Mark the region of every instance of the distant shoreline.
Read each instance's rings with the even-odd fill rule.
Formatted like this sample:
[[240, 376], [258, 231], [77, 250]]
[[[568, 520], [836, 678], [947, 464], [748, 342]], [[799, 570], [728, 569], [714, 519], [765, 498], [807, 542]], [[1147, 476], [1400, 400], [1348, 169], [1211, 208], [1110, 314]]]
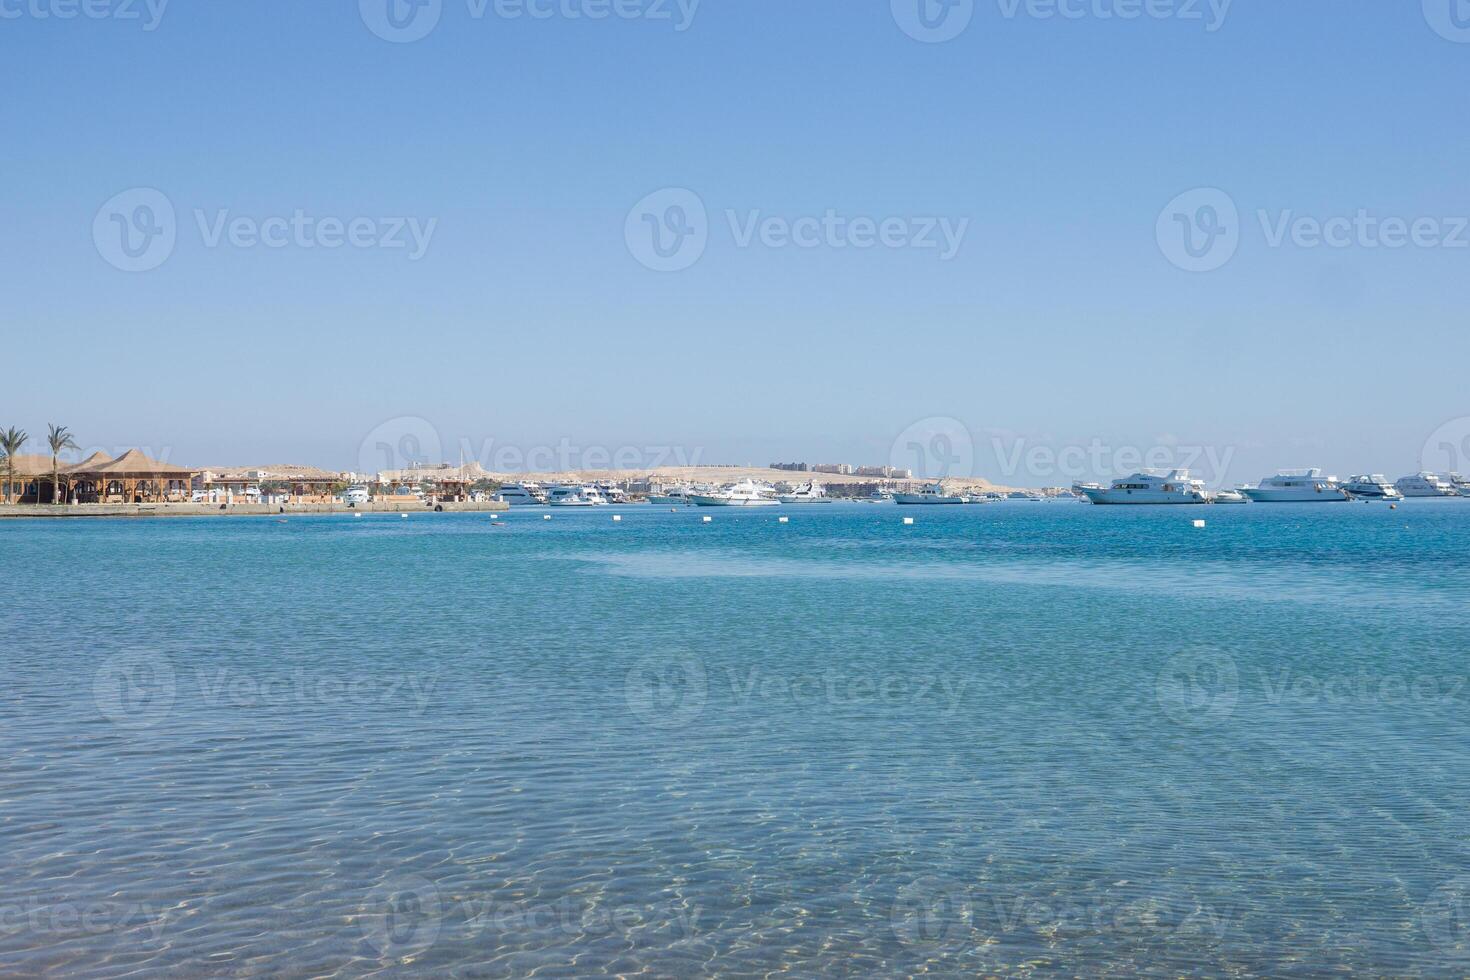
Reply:
[[445, 513], [468, 512], [498, 513], [509, 509], [509, 505], [494, 501], [480, 502], [444, 502], [431, 506], [418, 502], [378, 502], [352, 506], [340, 503], [262, 504], [159, 503], [149, 504], [0, 504], [0, 519], [74, 519], [268, 516], [282, 517], [296, 515], [331, 514], [434, 513], [437, 509]]

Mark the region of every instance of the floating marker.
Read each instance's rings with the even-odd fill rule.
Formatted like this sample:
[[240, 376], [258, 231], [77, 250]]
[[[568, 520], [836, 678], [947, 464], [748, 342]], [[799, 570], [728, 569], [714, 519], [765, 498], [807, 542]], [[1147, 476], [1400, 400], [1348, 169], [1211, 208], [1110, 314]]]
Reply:
[[1206, 528], [1206, 520], [1193, 520], [1193, 526], [1196, 528]]
[[356, 518], [362, 518], [363, 514], [359, 512], [352, 515]]
[[712, 522], [712, 516], [702, 516], [702, 523], [708, 523]]
[[400, 516], [401, 518], [406, 519], [410, 516], [406, 513], [401, 513]]
[[1397, 504], [1390, 504], [1390, 508], [1391, 510], [1395, 510], [1399, 507], [1398, 506]]
[[623, 516], [614, 514], [611, 519], [615, 522], [620, 522]]
[[778, 517], [778, 522], [784, 524], [789, 522], [789, 518], [785, 516]]
[[548, 521], [552, 519], [552, 515], [548, 514], [543, 515], [543, 520]]
[[903, 520], [904, 525], [914, 525], [914, 518], [910, 517], [904, 517]]

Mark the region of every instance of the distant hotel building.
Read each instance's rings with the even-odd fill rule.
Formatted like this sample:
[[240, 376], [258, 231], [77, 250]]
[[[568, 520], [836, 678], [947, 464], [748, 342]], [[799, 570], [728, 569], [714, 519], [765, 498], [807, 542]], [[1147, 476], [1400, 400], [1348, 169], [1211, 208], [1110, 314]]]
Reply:
[[809, 472], [838, 475], [855, 475], [900, 480], [912, 480], [912, 470], [885, 466], [870, 466], [854, 467], [849, 464], [810, 464], [801, 462], [771, 463], [770, 469], [797, 472]]

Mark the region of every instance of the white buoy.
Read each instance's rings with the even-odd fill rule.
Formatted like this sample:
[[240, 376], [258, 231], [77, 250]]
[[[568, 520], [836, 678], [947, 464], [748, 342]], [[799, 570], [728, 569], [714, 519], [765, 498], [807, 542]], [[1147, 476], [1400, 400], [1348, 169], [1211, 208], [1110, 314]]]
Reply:
[[616, 514], [611, 516], [614, 522], [619, 522], [622, 520], [622, 516]]
[[548, 514], [544, 514], [542, 519], [548, 521], [552, 519], [552, 515]]
[[784, 524], [789, 522], [789, 518], [785, 516], [778, 517], [778, 522]]
[[354, 514], [355, 519], [356, 518], [362, 518], [363, 514], [359, 512]]
[[702, 523], [708, 523], [712, 522], [712, 516], [702, 516]]
[[902, 519], [905, 526], [914, 524], [914, 518], [910, 517], [906, 517]]
[[400, 516], [401, 518], [406, 519], [410, 516], [406, 513], [401, 513]]
[[1197, 519], [1193, 521], [1193, 526], [1196, 528], [1206, 528], [1206, 521]]

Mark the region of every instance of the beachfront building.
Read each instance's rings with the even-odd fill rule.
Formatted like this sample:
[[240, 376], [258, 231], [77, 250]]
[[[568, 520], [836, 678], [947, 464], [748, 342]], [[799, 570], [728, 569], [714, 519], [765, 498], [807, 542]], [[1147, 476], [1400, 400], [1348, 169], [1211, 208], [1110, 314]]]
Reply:
[[[133, 448], [114, 460], [103, 453], [95, 453], [83, 462], [64, 469], [62, 473], [62, 488], [67, 502], [88, 503], [156, 503], [189, 501], [192, 482], [196, 471], [151, 459], [139, 450]], [[49, 500], [43, 493], [42, 502]]]
[[401, 489], [410, 491], [416, 487], [426, 495], [442, 500], [467, 500], [470, 488], [476, 483], [490, 479], [490, 475], [477, 461], [457, 466], [445, 464], [429, 466], [417, 466], [407, 469], [380, 471], [377, 476], [377, 483], [395, 492]]
[[213, 503], [227, 502], [238, 500], [254, 501], [272, 493], [298, 500], [324, 502], [331, 499], [339, 486], [351, 483], [353, 474], [344, 474], [303, 466], [280, 466], [265, 468], [252, 467], [202, 470], [194, 482], [194, 490], [202, 500]]

